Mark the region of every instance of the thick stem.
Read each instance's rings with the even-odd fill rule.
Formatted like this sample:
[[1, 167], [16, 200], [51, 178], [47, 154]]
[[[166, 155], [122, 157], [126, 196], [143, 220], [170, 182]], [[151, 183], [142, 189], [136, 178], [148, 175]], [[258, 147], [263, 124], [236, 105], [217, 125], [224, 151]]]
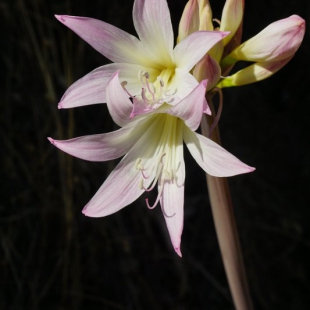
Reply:
[[[233, 298], [234, 304], [237, 310], [254, 310], [247, 281], [237, 229], [230, 194], [228, 183], [226, 178], [220, 178], [206, 175], [211, 206], [217, 235], [223, 261], [231, 293]], [[214, 120], [214, 117], [203, 117], [201, 126], [202, 134], [207, 137], [210, 129]], [[220, 144], [220, 138], [218, 128], [217, 126], [213, 131], [212, 138], [216, 143]], [[214, 116], [215, 114], [211, 99], [209, 101], [210, 107]]]

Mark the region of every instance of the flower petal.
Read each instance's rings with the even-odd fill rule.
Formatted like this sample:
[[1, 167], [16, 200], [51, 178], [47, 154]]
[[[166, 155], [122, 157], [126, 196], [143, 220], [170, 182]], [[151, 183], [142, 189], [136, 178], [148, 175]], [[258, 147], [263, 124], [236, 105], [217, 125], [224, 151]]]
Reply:
[[193, 71], [193, 76], [199, 81], [204, 80], [204, 79], [208, 80], [207, 89], [208, 90], [212, 89], [217, 83], [220, 79], [221, 75], [221, 69], [217, 61], [213, 59], [210, 55], [207, 54], [198, 62]]
[[127, 153], [130, 149], [137, 141], [141, 136], [141, 130], [143, 131], [147, 129], [146, 123], [140, 122], [139, 125], [139, 130], [137, 130], [138, 127], [125, 127], [113, 132], [102, 134], [91, 135], [79, 137], [68, 140], [55, 140], [51, 138], [47, 139], [58, 148], [67, 153], [78, 158], [91, 161], [96, 161], [96, 162], [112, 160], [120, 157]]
[[174, 105], [177, 104], [181, 100], [188, 96], [191, 91], [196, 87], [197, 87], [198, 83], [194, 76], [186, 71], [182, 69], [177, 68], [175, 71], [175, 74], [172, 80], [169, 85], [169, 90], [172, 92], [176, 92], [174, 96], [173, 95], [174, 101], [170, 104]]
[[[84, 208], [83, 213], [88, 216], [95, 217], [105, 216], [116, 212], [136, 200], [151, 184], [155, 176], [160, 155], [155, 156], [157, 145], [161, 136], [159, 135], [154, 137], [154, 133], [157, 131], [160, 120], [156, 117], [152, 117], [152, 119], [148, 119], [144, 128], [137, 126], [141, 138], [136, 143], [111, 173], [98, 191], [88, 204]], [[153, 144], [152, 138], [156, 139]], [[143, 169], [143, 174], [140, 170]]]
[[177, 67], [189, 72], [194, 66], [208, 51], [211, 48], [218, 42], [222, 39], [229, 34], [229, 32], [211, 31], [198, 31], [193, 33], [183, 40], [175, 47], [174, 52], [175, 62]]
[[233, 155], [211, 140], [203, 136], [192, 131], [185, 126], [183, 128], [183, 137], [186, 144], [190, 152], [200, 167], [207, 173], [213, 176], [220, 177], [226, 177], [251, 172], [256, 169], [243, 163]]
[[114, 62], [129, 63], [133, 63], [152, 67], [152, 66], [147, 53], [142, 43], [137, 38], [114, 26], [96, 19], [84, 17], [61, 15], [54, 15], [58, 20], [72, 30], [96, 50], [109, 59]]
[[141, 92], [141, 82], [138, 78], [138, 71], [146, 71], [153, 75], [158, 75], [157, 71], [151, 68], [147, 68], [139, 65], [120, 63], [112, 63], [98, 68], [92, 71], [77, 81], [69, 87], [59, 102], [58, 108], [70, 108], [106, 102], [106, 87], [113, 74], [117, 71], [119, 71], [119, 77], [121, 82], [126, 81], [127, 83], [126, 88], [133, 96]]
[[165, 182], [163, 189], [162, 196], [160, 201], [163, 210], [166, 223], [168, 229], [172, 244], [177, 254], [182, 258], [181, 249], [180, 251], [181, 243], [181, 237], [183, 229], [184, 215], [184, 185], [180, 186], [174, 183], [170, 182]]
[[180, 248], [181, 238], [183, 228], [184, 206], [184, 194], [185, 172], [185, 164], [183, 154], [183, 143], [181, 135], [176, 143], [175, 148], [173, 151], [173, 161], [178, 164], [175, 173], [175, 180], [160, 180], [159, 185], [159, 193], [162, 186], [162, 195], [160, 201], [163, 213], [170, 236], [172, 244], [176, 252], [180, 257], [182, 256]]
[[[115, 168], [108, 177], [94, 196], [84, 208], [83, 212], [86, 216], [95, 217], [100, 217], [109, 215], [118, 211], [131, 203], [141, 196], [145, 190], [141, 186], [141, 172], [135, 167], [136, 155], [136, 151], [128, 153]], [[151, 184], [152, 180], [151, 178], [145, 180], [145, 186], [147, 187]]]
[[166, 67], [170, 67], [172, 63], [174, 38], [170, 15], [170, 14], [166, 0], [135, 0], [133, 10], [133, 17], [134, 25], [140, 39], [148, 51], [153, 57], [156, 62]]
[[171, 108], [169, 114], [173, 115], [182, 119], [189, 128], [194, 131], [199, 127], [203, 113], [204, 106], [207, 81], [203, 80], [193, 91], [176, 105]]
[[128, 95], [125, 91], [120, 83], [119, 78], [119, 72], [116, 72], [112, 77], [107, 86], [106, 92], [107, 104], [110, 113], [112, 118], [116, 124], [122, 127], [133, 121], [130, 118], [131, 112], [133, 107]]

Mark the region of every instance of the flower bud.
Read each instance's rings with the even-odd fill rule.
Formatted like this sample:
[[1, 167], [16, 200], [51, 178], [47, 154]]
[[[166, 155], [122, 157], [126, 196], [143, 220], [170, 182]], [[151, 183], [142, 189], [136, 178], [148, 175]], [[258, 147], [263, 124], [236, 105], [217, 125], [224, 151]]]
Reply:
[[184, 39], [193, 32], [201, 30], [206, 30], [211, 31], [213, 30], [212, 17], [212, 13], [210, 5], [208, 0], [189, 0], [185, 7], [180, 21], [179, 28], [179, 32], [178, 41], [182, 41]]
[[235, 49], [223, 60], [222, 65], [225, 66], [236, 62], [240, 60], [258, 62], [263, 62], [276, 61], [289, 58], [295, 54], [301, 43], [305, 32], [305, 20], [295, 14], [287, 18], [277, 21], [271, 24], [255, 36], [242, 44]]
[[219, 83], [216, 86], [220, 88], [244, 85], [257, 82], [265, 79], [269, 77], [275, 73], [288, 63], [293, 56], [285, 59], [274, 61], [259, 63], [255, 63], [239, 71], [232, 75], [225, 78]]
[[223, 39], [224, 45], [224, 46], [228, 44], [235, 34], [241, 23], [243, 18], [244, 6], [244, 0], [226, 0], [226, 2], [224, 6], [222, 14], [220, 27], [219, 31], [230, 31], [230, 34]]

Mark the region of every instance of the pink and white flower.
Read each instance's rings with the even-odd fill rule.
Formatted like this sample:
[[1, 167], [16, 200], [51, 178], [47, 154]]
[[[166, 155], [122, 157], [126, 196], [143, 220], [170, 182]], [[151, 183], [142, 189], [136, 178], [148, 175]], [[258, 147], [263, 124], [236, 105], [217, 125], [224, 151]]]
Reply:
[[[204, 171], [211, 175], [222, 177], [251, 172], [255, 169], [243, 163], [216, 143], [195, 132], [201, 121], [204, 106], [206, 86], [206, 81], [202, 81], [184, 98], [177, 104], [173, 106], [165, 103], [158, 109], [148, 111], [136, 117], [132, 117], [133, 105], [119, 80], [119, 72], [116, 72], [108, 82], [106, 90], [107, 105], [114, 122], [122, 128], [114, 132], [80, 137], [64, 141], [59, 141], [49, 138], [50, 142], [63, 151], [82, 159], [92, 161], [105, 161], [114, 159], [125, 155], [109, 176], [95, 195], [85, 207], [83, 213], [88, 216], [95, 217], [107, 216], [118, 211], [133, 202], [145, 192], [150, 192], [158, 183], [158, 195], [154, 204], [150, 205], [146, 198], [147, 206], [151, 209], [160, 203], [168, 229], [174, 249], [181, 256], [180, 246], [183, 227], [183, 218], [185, 167], [183, 156], [183, 141], [194, 158]], [[147, 99], [146, 104], [151, 103]]]
[[[95, 49], [114, 63], [97, 68], [76, 82], [66, 91], [59, 104], [59, 108], [68, 108], [106, 102], [106, 86], [111, 77], [116, 71], [120, 71], [120, 82], [127, 82], [127, 89], [133, 96], [141, 96], [141, 73], [147, 73], [149, 83], [156, 84], [154, 88], [159, 88], [159, 83], [163, 84], [163, 93], [174, 93], [174, 105], [191, 92], [198, 84], [197, 80], [189, 72], [195, 65], [208, 51], [212, 46], [224, 38], [229, 32], [198, 31], [193, 33], [173, 48], [174, 42], [174, 36], [169, 11], [166, 0], [135, 0], [133, 10], [133, 20], [139, 39], [105, 22], [86, 17], [56, 15], [57, 19], [76, 33]], [[204, 112], [208, 112], [206, 104]]]
[[160, 203], [174, 249], [181, 256], [180, 245], [183, 226], [183, 218], [185, 167], [183, 156], [183, 143], [185, 143], [193, 157], [205, 172], [218, 177], [229, 176], [250, 172], [255, 170], [239, 160], [214, 142], [195, 132], [199, 126], [203, 113], [209, 112], [205, 96], [208, 81], [202, 80], [199, 84], [190, 72], [212, 46], [229, 33], [201, 31], [192, 33], [173, 48], [173, 34], [168, 7], [165, 0], [135, 0], [133, 12], [134, 23], [139, 39], [113, 26], [100, 21], [85, 17], [57, 16], [59, 20], [74, 31], [98, 51], [115, 63], [99, 67], [73, 84], [65, 93], [59, 104], [59, 108], [68, 108], [103, 102], [107, 102], [108, 109], [115, 123], [122, 128], [110, 133], [86, 136], [63, 141], [48, 138], [55, 146], [67, 153], [82, 159], [92, 161], [108, 161], [124, 156], [95, 195], [85, 207], [83, 213], [88, 216], [95, 217], [107, 216], [118, 211], [133, 202], [145, 192], [149, 192], [158, 185], [158, 197], [152, 206], [146, 198], [146, 205], [151, 209]]

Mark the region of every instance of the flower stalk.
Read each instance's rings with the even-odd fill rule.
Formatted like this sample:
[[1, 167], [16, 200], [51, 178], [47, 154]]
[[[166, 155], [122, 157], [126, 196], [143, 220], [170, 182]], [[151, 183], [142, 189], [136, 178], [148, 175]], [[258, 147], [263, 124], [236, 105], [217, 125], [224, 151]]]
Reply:
[[[237, 228], [227, 178], [223, 177], [216, 177], [206, 174], [207, 183], [212, 213], [220, 249], [227, 278], [234, 304], [237, 310], [254, 310], [247, 280]], [[212, 111], [212, 116], [204, 117], [202, 118], [201, 127], [202, 134], [207, 137], [215, 120], [214, 115], [215, 115], [212, 100], [209, 99], [209, 104]], [[218, 126], [216, 126], [212, 132], [211, 139], [218, 144], [221, 144]]]

